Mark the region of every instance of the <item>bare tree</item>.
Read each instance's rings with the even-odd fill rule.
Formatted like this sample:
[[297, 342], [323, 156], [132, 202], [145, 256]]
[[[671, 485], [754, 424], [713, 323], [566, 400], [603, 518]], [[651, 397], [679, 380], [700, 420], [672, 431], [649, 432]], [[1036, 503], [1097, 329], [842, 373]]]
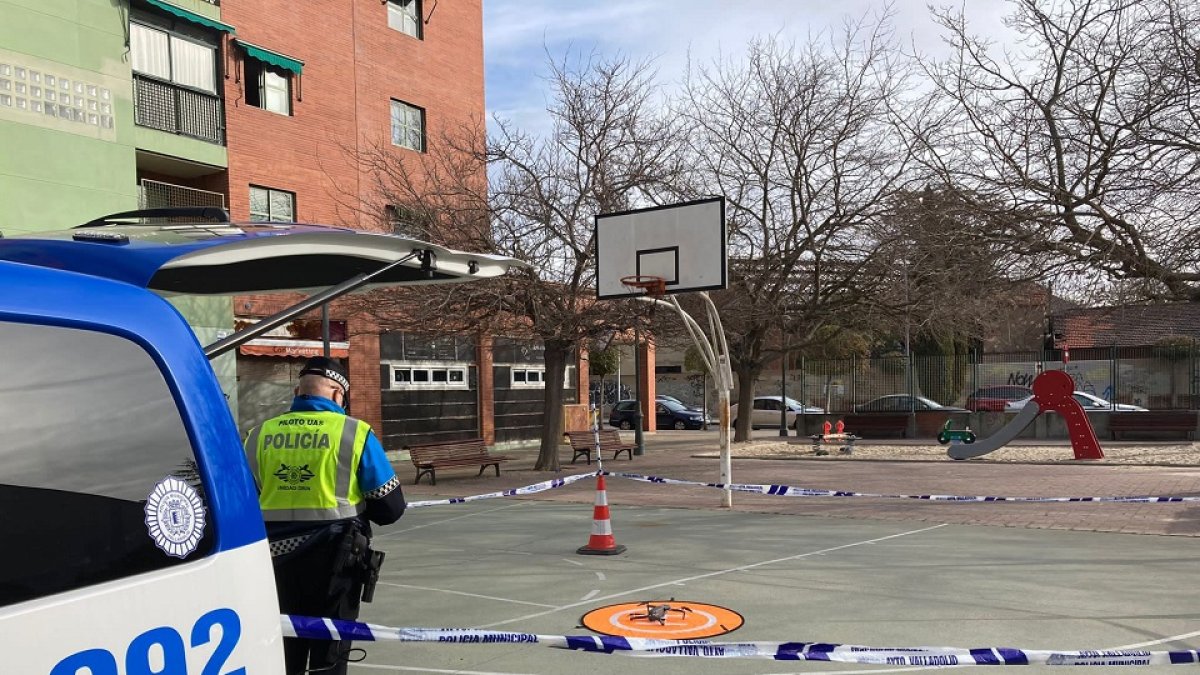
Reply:
[[1025, 256], [1019, 256], [990, 237], [993, 217], [975, 207], [981, 199], [961, 192], [927, 189], [897, 193], [892, 200], [891, 213], [881, 232], [880, 258], [889, 262], [889, 269], [879, 271], [888, 279], [875, 300], [871, 316], [876, 337], [901, 335], [907, 347], [915, 338], [978, 341], [986, 337], [999, 310], [1007, 305], [1013, 294], [1039, 278], [1043, 265], [1034, 264]]
[[[697, 129], [693, 135], [700, 176], [708, 191], [727, 196], [731, 288], [715, 296], [729, 336], [731, 364], [737, 375], [739, 409], [750, 409], [755, 383], [773, 349], [772, 330], [788, 332], [792, 349], [818, 339], [820, 328], [876, 293], [884, 263], [874, 257], [880, 242], [875, 232], [888, 212], [890, 197], [909, 181], [909, 147], [891, 118], [902, 103], [907, 72], [891, 37], [887, 16], [873, 22], [853, 23], [828, 43], [816, 38], [799, 48], [770, 38], [751, 41], [744, 60], [697, 68], [689, 77], [685, 115]], [[739, 420], [735, 440], [749, 438], [749, 417]]]
[[1014, 10], [1006, 24], [1021, 40], [1017, 49], [1000, 54], [994, 46], [971, 34], [962, 12], [935, 11], [954, 55], [941, 61], [923, 60], [924, 68], [940, 96], [945, 124], [925, 129], [932, 167], [948, 187], [979, 198], [973, 207], [990, 215], [988, 236], [1016, 253], [1053, 256], [1051, 270], [1082, 274], [1098, 272], [1113, 280], [1141, 280], [1146, 297], [1200, 300], [1200, 228], [1197, 183], [1200, 126], [1194, 101], [1200, 92], [1197, 65], [1198, 7], [1183, 0], [1013, 0]]
[[[446, 287], [422, 315], [446, 329], [461, 329], [463, 323], [496, 331], [517, 329], [543, 341], [547, 383], [563, 382], [568, 359], [576, 348], [632, 324], [632, 303], [595, 301], [594, 215], [668, 201], [685, 165], [680, 125], [664, 106], [649, 63], [617, 58], [592, 57], [576, 63], [566, 58], [550, 64], [550, 85], [555, 95], [548, 110], [553, 126], [548, 137], [535, 137], [500, 119], [485, 146], [471, 144], [482, 135], [466, 133], [445, 141], [457, 150], [440, 157], [422, 157], [420, 166], [376, 152], [363, 159], [373, 164], [382, 203], [397, 204], [431, 223], [429, 236], [436, 241], [508, 255], [529, 263], [530, 268], [491, 283]], [[552, 385], [545, 388], [544, 424], [536, 470], [557, 470], [564, 389]], [[373, 309], [378, 314], [392, 313], [399, 305], [388, 307], [375, 298]], [[485, 161], [490, 170], [487, 181], [478, 180]], [[463, 321], [446, 322], [451, 315]]]
[[[604, 59], [594, 57], [576, 69], [564, 60], [551, 65], [551, 83], [556, 96], [550, 110], [554, 125], [549, 139], [533, 139], [502, 122], [490, 143], [489, 154], [493, 169], [491, 200], [495, 243], [500, 251], [531, 263], [535, 272], [510, 288], [531, 328], [545, 343], [547, 382], [561, 381], [567, 356], [574, 347], [630, 324], [628, 303], [597, 303], [594, 298], [595, 250], [594, 215], [668, 200], [684, 171], [681, 127], [664, 107], [649, 64], [620, 57]], [[561, 415], [562, 391], [546, 387], [546, 421], [537, 469], [556, 470], [558, 438], [554, 433]]]

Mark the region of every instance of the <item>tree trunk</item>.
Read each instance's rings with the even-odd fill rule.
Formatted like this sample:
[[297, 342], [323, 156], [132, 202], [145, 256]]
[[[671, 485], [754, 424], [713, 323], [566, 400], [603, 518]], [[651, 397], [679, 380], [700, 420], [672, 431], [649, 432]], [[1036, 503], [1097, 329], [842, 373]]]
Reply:
[[742, 442], [750, 440], [752, 431], [753, 401], [755, 394], [755, 383], [762, 369], [739, 369], [736, 374], [738, 381], [737, 405], [738, 411], [734, 438], [734, 442]]
[[559, 471], [559, 449], [562, 439], [563, 409], [563, 384], [566, 368], [566, 362], [571, 350], [572, 343], [565, 340], [544, 340], [545, 382], [545, 411], [539, 456], [533, 470], [544, 471]]

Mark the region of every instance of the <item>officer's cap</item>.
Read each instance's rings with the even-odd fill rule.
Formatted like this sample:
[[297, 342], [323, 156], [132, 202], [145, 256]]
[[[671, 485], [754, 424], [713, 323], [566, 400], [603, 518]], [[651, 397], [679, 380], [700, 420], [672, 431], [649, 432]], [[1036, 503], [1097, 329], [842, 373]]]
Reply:
[[300, 372], [300, 376], [311, 375], [317, 375], [337, 382], [346, 392], [349, 388], [349, 381], [347, 373], [343, 365], [334, 359], [322, 356], [318, 356], [309, 359]]

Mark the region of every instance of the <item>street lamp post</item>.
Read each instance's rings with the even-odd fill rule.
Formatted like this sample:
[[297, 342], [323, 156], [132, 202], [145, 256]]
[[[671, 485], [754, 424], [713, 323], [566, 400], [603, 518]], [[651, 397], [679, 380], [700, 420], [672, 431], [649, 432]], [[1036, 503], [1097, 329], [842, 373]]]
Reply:
[[788, 351], [785, 346], [781, 361], [781, 401], [779, 435], [781, 437], [787, 437], [788, 433], [786, 413], [788, 409], [787, 400], [787, 367]]
[[640, 363], [640, 325], [635, 322], [634, 364], [635, 380], [634, 396], [635, 404], [633, 418], [635, 433], [635, 444], [634, 455], [641, 456], [645, 454], [642, 405], [642, 390], [641, 385], [642, 367]]

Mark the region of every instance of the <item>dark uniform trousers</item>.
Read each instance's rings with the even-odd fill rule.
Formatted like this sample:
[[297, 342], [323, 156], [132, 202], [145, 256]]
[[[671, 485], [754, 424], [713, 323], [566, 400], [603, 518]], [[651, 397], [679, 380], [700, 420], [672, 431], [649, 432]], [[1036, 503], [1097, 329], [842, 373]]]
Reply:
[[[339, 523], [318, 531], [293, 552], [273, 558], [280, 611], [286, 614], [354, 620], [358, 618], [363, 584], [362, 577], [354, 564], [339, 564], [339, 557], [343, 555], [342, 542], [350, 525], [346, 523]], [[309, 671], [339, 675], [347, 674], [350, 642], [296, 638], [284, 638], [284, 647], [287, 675], [302, 675]]]

